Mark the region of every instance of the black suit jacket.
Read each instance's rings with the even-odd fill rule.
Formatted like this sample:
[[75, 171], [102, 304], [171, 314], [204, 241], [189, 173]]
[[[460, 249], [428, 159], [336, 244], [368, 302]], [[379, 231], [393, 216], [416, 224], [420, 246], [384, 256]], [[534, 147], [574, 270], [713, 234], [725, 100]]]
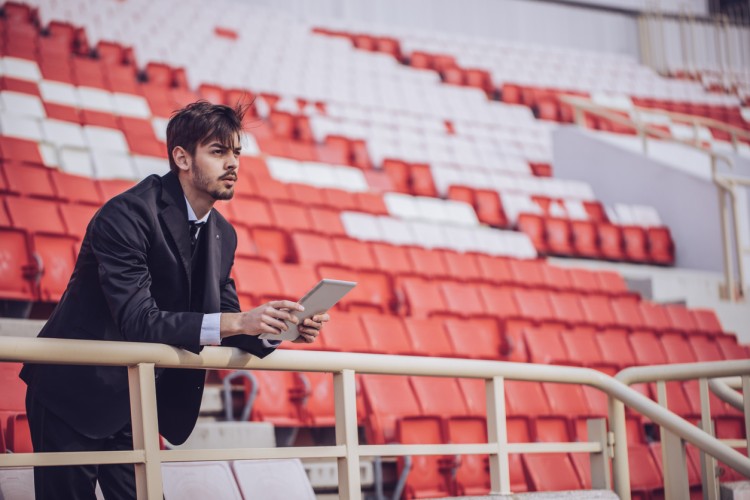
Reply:
[[[106, 203], [92, 219], [87, 229], [75, 267], [66, 291], [38, 337], [165, 343], [199, 353], [200, 333], [204, 313], [240, 311], [233, 281], [230, 277], [237, 241], [235, 229], [214, 209], [202, 230], [205, 246], [205, 287], [200, 312], [191, 311], [191, 250], [185, 198], [176, 174], [169, 173], [162, 177], [153, 175]], [[125, 426], [131, 417], [126, 367], [43, 365], [26, 364], [21, 373], [31, 392], [43, 404], [82, 434], [94, 438], [108, 437]], [[174, 444], [184, 443], [196, 423], [205, 377], [205, 370], [157, 369], [157, 396], [160, 433]], [[256, 336], [235, 336], [222, 344], [237, 346], [261, 358], [271, 352]]]

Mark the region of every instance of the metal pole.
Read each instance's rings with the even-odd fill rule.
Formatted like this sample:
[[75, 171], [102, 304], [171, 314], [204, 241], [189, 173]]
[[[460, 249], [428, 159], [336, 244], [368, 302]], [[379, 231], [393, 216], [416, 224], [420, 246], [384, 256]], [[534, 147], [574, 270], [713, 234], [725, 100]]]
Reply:
[[625, 407], [622, 402], [610, 396], [609, 399], [609, 417], [612, 433], [614, 434], [613, 445], [613, 463], [614, 489], [620, 500], [631, 500], [630, 480], [627, 443], [627, 432], [625, 422]]
[[[731, 251], [731, 244], [729, 236], [728, 208], [726, 200], [723, 186], [717, 184], [719, 202], [721, 227], [723, 244], [724, 270], [724, 282], [726, 289], [726, 299], [731, 302], [735, 302], [734, 283], [734, 274]], [[716, 157], [712, 156], [712, 166], [715, 172]]]
[[346, 446], [346, 453], [344, 457], [337, 458], [339, 489], [339, 498], [343, 500], [361, 500], [361, 490], [360, 481], [356, 405], [356, 389], [355, 374], [353, 370], [345, 369], [334, 374], [335, 426], [336, 444]]
[[497, 444], [496, 452], [489, 455], [490, 464], [491, 494], [511, 495], [509, 464], [507, 445], [507, 427], [504, 388], [504, 377], [497, 376], [486, 380], [485, 386], [486, 394], [487, 416], [488, 442]]
[[128, 368], [128, 372], [133, 443], [133, 450], [144, 450], [144, 463], [135, 463], [136, 491], [138, 500], [154, 500], [163, 498], [163, 487], [162, 483], [156, 395], [154, 363], [140, 363]]
[[[742, 385], [743, 397], [744, 411], [745, 429], [750, 429], [750, 376], [742, 376]], [[747, 450], [750, 454], [750, 439], [747, 439]]]
[[610, 459], [611, 453], [606, 425], [606, 419], [602, 418], [596, 419], [587, 419], [587, 437], [590, 442], [600, 442], [602, 451], [598, 453], [590, 453], [590, 459], [591, 485], [593, 489], [611, 490], [612, 486], [610, 474]]
[[731, 201], [731, 207], [732, 213], [735, 250], [737, 258], [737, 263], [739, 287], [739, 293], [741, 297], [745, 295], [746, 291], [746, 281], [744, 271], [744, 259], [743, 244], [741, 236], [740, 220], [740, 216], [737, 197], [735, 192], [736, 186], [735, 182], [729, 181], [731, 189], [729, 190], [729, 194]]
[[[700, 450], [701, 465], [703, 481], [703, 498], [709, 500], [718, 500], [719, 496], [719, 483], [716, 474], [716, 462], [713, 457]], [[701, 406], [701, 428], [707, 433], [714, 437], [713, 423], [710, 417], [710, 405], [708, 381], [705, 377], [699, 380], [699, 386]]]

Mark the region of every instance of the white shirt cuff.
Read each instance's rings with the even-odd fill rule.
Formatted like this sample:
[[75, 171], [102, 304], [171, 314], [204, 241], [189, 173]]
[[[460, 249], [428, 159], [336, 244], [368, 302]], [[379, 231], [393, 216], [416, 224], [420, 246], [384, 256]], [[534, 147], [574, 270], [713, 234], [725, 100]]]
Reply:
[[221, 313], [210, 313], [208, 314], [204, 314], [201, 327], [200, 336], [200, 345], [219, 345], [221, 341], [220, 332], [220, 321]]
[[[200, 345], [220, 345], [221, 341], [220, 330], [220, 321], [221, 313], [208, 313], [203, 316], [200, 334]], [[262, 343], [265, 348], [273, 348], [277, 347], [281, 344], [281, 340], [274, 340], [262, 339]]]

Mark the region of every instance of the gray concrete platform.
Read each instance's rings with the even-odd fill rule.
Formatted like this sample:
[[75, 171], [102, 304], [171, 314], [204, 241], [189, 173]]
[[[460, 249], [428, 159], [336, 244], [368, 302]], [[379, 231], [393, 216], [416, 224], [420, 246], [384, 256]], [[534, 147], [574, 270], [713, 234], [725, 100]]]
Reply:
[[543, 492], [518, 493], [507, 495], [466, 496], [460, 497], [450, 497], [439, 500], [554, 500], [558, 499], [575, 500], [619, 500], [619, 498], [613, 491], [605, 490], [577, 490], [573, 491]]

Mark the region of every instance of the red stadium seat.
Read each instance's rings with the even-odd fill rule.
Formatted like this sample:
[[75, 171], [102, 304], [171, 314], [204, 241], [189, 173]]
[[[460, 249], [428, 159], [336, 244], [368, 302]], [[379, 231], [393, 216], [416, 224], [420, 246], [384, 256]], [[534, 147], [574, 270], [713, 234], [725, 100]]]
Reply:
[[493, 190], [480, 190], [475, 190], [475, 204], [474, 204], [478, 219], [483, 223], [487, 224], [494, 227], [507, 227], [509, 224], [501, 203], [498, 193]]
[[37, 165], [44, 165], [38, 144], [35, 141], [9, 137], [0, 137], [0, 159], [27, 163]]
[[[31, 260], [31, 254], [24, 232], [0, 227], [0, 237], [2, 241], [3, 260], [7, 264], [0, 267], [0, 298], [13, 300], [30, 301], [35, 298], [34, 287], [31, 280], [37, 273], [37, 267]], [[4, 207], [0, 206], [0, 211], [4, 213]]]
[[524, 330], [524, 339], [529, 355], [529, 361], [533, 363], [550, 364], [569, 364], [571, 361], [563, 343], [559, 332], [557, 328], [545, 328], [528, 326]]
[[596, 339], [598, 334], [593, 331], [585, 331], [563, 330], [560, 333], [560, 338], [571, 362], [589, 367], [596, 367], [613, 366], [607, 364]]
[[276, 200], [270, 204], [271, 214], [275, 224], [291, 232], [298, 231], [310, 231], [312, 228], [312, 223], [309, 217], [308, 210], [300, 204]]
[[717, 342], [722, 353], [725, 359], [731, 360], [734, 359], [749, 359], [748, 353], [744, 347], [738, 344], [736, 336], [732, 334], [725, 334], [717, 337]]
[[723, 331], [720, 323], [714, 311], [707, 309], [692, 309], [691, 311], [699, 331], [704, 334], [709, 335], [720, 335]]
[[439, 416], [446, 419], [454, 417], [468, 416], [468, 411], [464, 403], [463, 393], [457, 379], [445, 377], [419, 377], [411, 376], [409, 380], [420, 407], [422, 414], [426, 415]]
[[625, 260], [624, 246], [623, 241], [623, 236], [621, 228], [611, 224], [603, 223], [598, 225], [598, 234], [600, 255], [605, 259], [618, 261]]
[[630, 471], [630, 485], [633, 493], [644, 499], [651, 498], [649, 494], [653, 491], [658, 491], [663, 489], [663, 482], [659, 467], [654, 459], [648, 446], [642, 445], [629, 446], [628, 453], [628, 459]]
[[604, 328], [616, 326], [618, 322], [615, 317], [611, 307], [609, 298], [597, 295], [581, 297], [581, 305], [589, 324], [593, 325], [599, 328]]
[[[267, 422], [279, 427], [301, 427], [304, 423], [301, 407], [302, 401], [306, 395], [304, 389], [298, 385], [293, 372], [280, 372], [261, 370], [257, 370], [252, 373], [258, 384], [258, 392], [251, 411], [250, 420]], [[247, 386], [246, 397], [248, 397], [250, 388]]]
[[281, 229], [269, 227], [256, 227], [250, 229], [251, 238], [254, 242], [260, 256], [274, 262], [290, 262], [295, 256], [288, 233]]
[[85, 234], [87, 226], [97, 211], [97, 207], [89, 205], [67, 204], [60, 204], [60, 213], [67, 229], [67, 234], [81, 240]]
[[515, 282], [514, 274], [511, 268], [511, 260], [506, 258], [496, 257], [481, 254], [477, 256], [477, 262], [483, 275], [484, 279], [497, 284], [509, 284]]
[[458, 356], [453, 347], [444, 329], [444, 320], [437, 318], [415, 318], [407, 317], [403, 319], [406, 332], [410, 342], [416, 354], [424, 356], [453, 357]]
[[281, 287], [283, 298], [290, 300], [299, 300], [319, 281], [318, 274], [312, 266], [304, 264], [275, 263], [273, 267], [278, 277], [278, 281]]
[[41, 265], [41, 278], [39, 284], [39, 297], [42, 301], [53, 302], [59, 301], [65, 289], [75, 266], [76, 250], [76, 240], [65, 236], [37, 234], [34, 238], [34, 252], [39, 258]]
[[6, 448], [14, 453], [34, 453], [28, 419], [25, 413], [9, 416], [7, 421], [6, 440]]
[[335, 237], [330, 239], [333, 245], [333, 249], [337, 258], [336, 262], [344, 263], [349, 267], [357, 269], [378, 269], [371, 249], [370, 244], [345, 237]]
[[631, 347], [628, 341], [628, 334], [623, 330], [607, 330], [597, 335], [596, 340], [602, 354], [605, 363], [622, 368], [636, 364], [635, 361], [635, 356]]
[[1, 167], [0, 176], [4, 172], [7, 183], [5, 191], [19, 195], [53, 199], [56, 198], [56, 193], [51, 180], [50, 171], [47, 167], [28, 166], [17, 162], [7, 162]]
[[52, 177], [52, 183], [59, 199], [71, 202], [82, 203], [99, 207], [102, 203], [102, 199], [96, 186], [96, 181], [89, 177], [80, 176], [66, 173], [59, 170], [52, 170], [50, 173]]
[[602, 286], [599, 281], [597, 272], [592, 270], [577, 268], [571, 268], [569, 271], [571, 285], [575, 291], [590, 294], [599, 292]]
[[371, 314], [364, 314], [360, 316], [363, 329], [374, 352], [385, 354], [404, 355], [414, 354], [414, 350], [410, 343], [406, 330], [400, 317], [395, 316]]
[[668, 330], [670, 326], [670, 323], [663, 306], [659, 304], [647, 301], [641, 301], [640, 304], [641, 313], [643, 317], [646, 327], [655, 331], [660, 332]]
[[515, 289], [513, 293], [522, 317], [534, 321], [546, 321], [555, 319], [555, 314], [550, 304], [548, 293], [540, 290], [535, 290]]
[[549, 253], [554, 255], [569, 256], [573, 256], [575, 252], [572, 245], [570, 224], [567, 219], [550, 217], [545, 220], [545, 231], [547, 246]]
[[[449, 251], [447, 250], [442, 252], [448, 269], [449, 275], [454, 279], [461, 281], [481, 280], [483, 276], [475, 255], [471, 254]], [[438, 252], [438, 250], [433, 250], [433, 252]]]
[[517, 260], [513, 259], [508, 261], [515, 284], [519, 286], [533, 288], [540, 288], [546, 286], [546, 279], [543, 270], [545, 265], [542, 261], [525, 259]]
[[[346, 312], [335, 312], [335, 319], [327, 324], [321, 334], [321, 337], [324, 337], [325, 349], [330, 350], [348, 352], [361, 352], [372, 353], [373, 349], [360, 321], [360, 315]], [[332, 320], [334, 316], [332, 313]]]
[[410, 247], [406, 249], [413, 266], [413, 270], [416, 274], [431, 278], [436, 277], [445, 277], [450, 275], [442, 252], [431, 251], [420, 247]]
[[566, 291], [570, 291], [572, 288], [572, 284], [571, 273], [568, 269], [549, 264], [547, 264], [540, 267], [545, 283], [545, 287], [553, 290]]
[[591, 221], [585, 221], [575, 220], [570, 222], [572, 243], [575, 254], [579, 256], [597, 259], [601, 256], [598, 246], [598, 242], [597, 227], [595, 223]]
[[395, 275], [402, 275], [411, 273], [415, 270], [406, 248], [385, 243], [371, 243], [370, 245], [377, 268]]
[[675, 261], [675, 254], [674, 243], [671, 237], [670, 230], [666, 227], [655, 227], [646, 229], [646, 236], [648, 243], [648, 255], [651, 262], [656, 264], [667, 265], [673, 265]]
[[610, 304], [617, 324], [626, 328], [634, 330], [642, 328], [646, 326], [645, 320], [642, 315], [638, 298], [630, 296], [616, 297], [610, 300]]
[[[411, 457], [411, 469], [405, 484], [404, 497], [409, 498], [435, 498], [444, 497], [451, 493], [447, 474], [453, 466], [453, 458], [430, 455], [417, 455]], [[405, 417], [396, 422], [396, 440], [402, 444], [437, 444], [446, 442], [441, 419], [436, 417]], [[403, 460], [399, 460], [397, 469], [401, 472], [403, 468]]]
[[532, 490], [539, 491], [555, 491], [576, 490], [581, 489], [581, 484], [571, 460], [567, 454], [552, 453], [548, 454], [526, 454], [521, 457], [528, 474], [529, 484]]
[[650, 258], [647, 252], [646, 243], [646, 232], [644, 228], [636, 226], [623, 226], [622, 231], [625, 255], [626, 259], [635, 262], [649, 262]]
[[468, 317], [485, 315], [487, 311], [475, 285], [449, 281], [439, 283], [439, 288], [442, 294], [446, 307], [445, 311], [459, 316]]
[[453, 350], [460, 356], [465, 358], [499, 360], [503, 349], [503, 340], [499, 326], [494, 318], [479, 319], [474, 317], [469, 319], [446, 319], [444, 324], [446, 332], [453, 346]]
[[331, 427], [335, 425], [335, 409], [333, 385], [333, 374], [329, 373], [313, 372], [307, 372], [303, 373], [295, 373], [295, 385], [305, 387], [306, 389], [306, 395], [302, 409], [305, 425], [316, 427]]
[[[360, 381], [364, 398], [365, 407], [367, 411], [366, 426], [367, 442], [373, 444], [382, 444], [394, 442], [397, 438], [396, 427], [398, 420], [407, 417], [421, 416], [421, 410], [412, 390], [404, 377], [384, 375], [370, 375], [366, 374], [361, 377]], [[393, 397], [396, 393], [400, 397]]]
[[233, 269], [235, 276], [238, 293], [253, 296], [257, 305], [268, 300], [273, 300], [281, 298], [283, 294], [282, 284], [279, 281], [273, 265], [266, 261], [256, 259], [236, 258]]
[[291, 238], [294, 246], [296, 255], [299, 262], [315, 265], [321, 263], [327, 263], [331, 264], [338, 263], [339, 259], [335, 251], [331, 239], [324, 236], [312, 233], [305, 233], [297, 232], [292, 234]]
[[438, 288], [432, 283], [426, 280], [419, 278], [404, 278], [400, 280], [400, 285], [405, 297], [406, 305], [411, 316], [424, 318], [434, 314], [443, 313], [448, 309]]
[[557, 321], [563, 322], [570, 326], [584, 324], [586, 323], [586, 317], [581, 305], [579, 296], [574, 293], [549, 293], [549, 300]]
[[[458, 459], [458, 468], [455, 474], [456, 494], [464, 496], [469, 495], [489, 495], [491, 485], [488, 467], [488, 457], [484, 455], [461, 455]], [[447, 423], [447, 438], [450, 443], [483, 443], [487, 442], [486, 422], [480, 418], [452, 418]], [[513, 491], [524, 491], [513, 483], [511, 487]], [[513, 473], [515, 470], [511, 472], [512, 478], [515, 478]]]
[[664, 306], [667, 317], [671, 324], [669, 330], [685, 334], [689, 334], [698, 333], [699, 329], [690, 310], [681, 304], [669, 304]]
[[527, 213], [522, 213], [518, 215], [517, 224], [518, 230], [526, 234], [529, 238], [538, 252], [541, 254], [545, 254], [549, 251], [546, 239], [544, 223], [544, 218], [539, 215]]
[[429, 164], [416, 163], [410, 165], [411, 193], [417, 196], [437, 197], [438, 195], [433, 179]]
[[309, 214], [312, 226], [312, 230], [321, 234], [332, 236], [346, 236], [346, 231], [341, 221], [340, 212], [329, 208], [315, 207], [309, 207]]

